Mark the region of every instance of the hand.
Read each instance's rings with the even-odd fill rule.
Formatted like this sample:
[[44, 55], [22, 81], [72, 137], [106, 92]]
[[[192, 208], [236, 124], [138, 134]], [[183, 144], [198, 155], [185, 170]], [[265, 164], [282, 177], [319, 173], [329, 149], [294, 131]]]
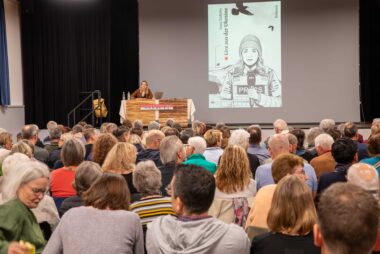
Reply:
[[13, 242], [9, 245], [7, 254], [27, 254], [31, 251], [30, 250], [27, 246], [19, 244], [18, 242]]
[[258, 100], [259, 98], [259, 96], [255, 88], [249, 88], [248, 90], [248, 94], [249, 98], [251, 98], [255, 100]]

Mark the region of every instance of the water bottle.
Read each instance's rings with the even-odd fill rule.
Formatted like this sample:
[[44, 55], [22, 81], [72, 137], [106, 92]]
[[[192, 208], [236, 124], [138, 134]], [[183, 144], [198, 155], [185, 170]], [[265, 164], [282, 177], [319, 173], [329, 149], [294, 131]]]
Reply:
[[127, 99], [130, 100], [130, 92], [128, 90]]
[[125, 100], [126, 99], [124, 90], [122, 94], [122, 100]]

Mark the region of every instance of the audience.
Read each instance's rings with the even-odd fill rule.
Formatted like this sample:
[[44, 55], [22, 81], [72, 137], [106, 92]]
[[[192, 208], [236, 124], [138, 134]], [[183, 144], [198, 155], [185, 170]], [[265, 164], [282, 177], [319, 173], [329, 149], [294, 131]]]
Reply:
[[189, 153], [190, 155], [186, 158], [188, 159], [183, 162], [183, 164], [187, 165], [191, 164], [192, 165], [196, 165], [202, 167], [210, 172], [210, 173], [215, 174], [217, 167], [216, 163], [206, 160], [205, 156], [203, 155], [206, 149], [206, 142], [204, 138], [199, 136], [196, 136], [194, 137], [189, 138], [188, 143], [190, 152]]
[[124, 142], [119, 142], [114, 145], [108, 153], [104, 161], [102, 168], [104, 172], [119, 174], [123, 176], [127, 183], [131, 195], [138, 193], [138, 192], [133, 185], [133, 178], [132, 174], [134, 170], [136, 161], [137, 151], [134, 145]]
[[332, 172], [334, 171], [336, 166], [336, 162], [331, 152], [332, 145], [334, 142], [333, 138], [330, 135], [326, 134], [321, 134], [316, 137], [315, 142], [315, 148], [318, 154], [318, 156], [311, 160], [310, 164], [315, 170], [316, 175], [318, 180], [323, 173]]
[[217, 171], [215, 176], [216, 186], [214, 201], [209, 211], [209, 214], [227, 223], [233, 223], [244, 227], [249, 211], [249, 204], [251, 204], [256, 193], [256, 183], [252, 178], [251, 172], [249, 166], [247, 154], [243, 148], [237, 145], [228, 145], [223, 154]]
[[47, 163], [49, 156], [49, 152], [45, 149], [38, 146], [36, 146], [36, 144], [38, 140], [38, 128], [36, 125], [30, 124], [29, 125], [25, 125], [21, 130], [21, 135], [22, 139], [27, 140], [34, 146], [33, 157], [42, 162]]
[[[269, 152], [274, 162], [278, 156], [282, 154], [289, 154], [289, 142], [287, 136], [283, 134], [275, 134], [270, 138], [268, 143], [269, 147]], [[264, 164], [257, 168], [255, 179], [257, 183], [257, 191], [261, 188], [266, 185], [272, 184], [274, 183], [272, 175], [272, 163]], [[305, 164], [304, 169], [307, 176], [306, 184], [308, 185], [311, 191], [315, 194], [317, 190], [317, 180], [315, 172], [313, 168], [309, 164]]]
[[153, 221], [148, 227], [146, 241], [146, 247], [149, 254], [162, 253], [196, 253], [200, 254], [213, 253], [249, 253], [250, 245], [249, 239], [242, 229], [233, 224], [226, 224], [219, 220], [208, 215], [208, 210], [213, 201], [215, 189], [215, 180], [213, 175], [209, 172], [200, 167], [192, 165], [182, 165], [176, 170], [171, 184], [173, 208], [179, 218], [169, 215], [160, 217]]
[[92, 183], [96, 181], [102, 175], [102, 171], [99, 165], [96, 163], [88, 161], [83, 161], [78, 167], [76, 171], [73, 186], [76, 192], [76, 195], [68, 198], [63, 201], [59, 210], [59, 213], [61, 217], [70, 209], [76, 207], [83, 206], [83, 193], [89, 189]]
[[105, 173], [83, 194], [84, 206], [73, 208], [65, 213], [45, 248], [43, 252], [47, 254], [54, 253], [129, 253], [144, 254], [144, 240], [139, 217], [135, 213], [127, 211], [129, 206], [129, 191], [126, 183], [121, 175]]
[[375, 199], [379, 201], [379, 177], [378, 173], [374, 167], [370, 165], [363, 163], [356, 163], [351, 166], [348, 170], [347, 175], [347, 182], [358, 186], [370, 192], [375, 198]]
[[138, 163], [141, 161], [150, 160], [154, 161], [154, 162], [157, 167], [162, 166], [162, 163], [160, 157], [160, 153], [159, 149], [161, 141], [163, 140], [165, 136], [163, 132], [159, 130], [154, 129], [149, 131], [148, 132], [145, 137], [146, 148], [145, 149], [140, 151], [137, 155], [136, 163]]
[[183, 145], [180, 139], [176, 136], [170, 136], [166, 137], [161, 141], [159, 150], [160, 152], [160, 157], [163, 165], [159, 167], [161, 173], [162, 179], [162, 183], [161, 192], [164, 196], [168, 195], [166, 188], [170, 183], [173, 176], [174, 170], [176, 169], [177, 165], [181, 163], [186, 159]]
[[143, 229], [144, 235], [147, 228], [147, 224], [151, 222], [155, 219], [161, 216], [170, 214], [171, 215], [175, 215], [171, 205], [171, 197], [162, 197], [160, 190], [162, 186], [161, 173], [153, 162], [149, 160], [138, 163], [133, 173], [133, 184], [137, 190], [141, 195], [140, 199], [132, 203], [130, 207], [130, 211], [137, 213], [139, 215]]
[[98, 163], [101, 167], [108, 153], [117, 142], [118, 142], [116, 138], [111, 134], [107, 133], [104, 133], [99, 135], [93, 146], [93, 150], [89, 157], [91, 157], [91, 161]]
[[333, 143], [332, 148], [332, 155], [337, 163], [334, 172], [325, 173], [320, 176], [318, 187], [318, 194], [322, 193], [327, 188], [334, 183], [339, 182], [347, 182], [347, 171], [350, 166], [357, 161], [357, 152], [358, 148], [354, 141], [349, 138], [345, 137], [338, 140]]
[[[46, 126], [47, 129], [50, 134], [50, 130], [51, 130], [56, 127], [59, 127], [57, 123], [54, 121], [49, 121]], [[48, 136], [44, 138], [43, 143], [45, 145], [50, 144], [51, 138], [50, 140], [50, 135], [48, 135]]]
[[345, 123], [343, 131], [344, 131], [344, 134], [343, 135], [348, 138], [352, 139], [357, 146], [358, 148], [358, 157], [359, 161], [363, 159], [368, 158], [369, 156], [367, 148], [367, 145], [359, 142], [358, 139], [359, 139], [358, 130], [357, 126], [352, 122], [348, 122], [346, 123]]
[[249, 145], [247, 151], [250, 154], [256, 155], [258, 157], [260, 165], [264, 164], [264, 161], [269, 158], [270, 158], [270, 156], [267, 149], [263, 148], [260, 144], [262, 140], [262, 135], [260, 127], [255, 125], [251, 125], [247, 130], [248, 131], [250, 135], [249, 140]]
[[[12, 134], [0, 129], [0, 215], [0, 253], [32, 253], [35, 246], [35, 253], [106, 253], [205, 253], [289, 253], [347, 253], [369, 253], [380, 249], [377, 233], [380, 225], [372, 216], [380, 211], [373, 209], [373, 201], [379, 205], [380, 136], [378, 124], [374, 120], [366, 146], [362, 144], [355, 123], [348, 122], [336, 128], [333, 119], [322, 119], [318, 127], [311, 128], [307, 136], [307, 148], [304, 147], [305, 133], [302, 129], [294, 129], [280, 118], [273, 123], [276, 134], [266, 140], [268, 151], [260, 146], [262, 139], [261, 129], [256, 125], [249, 126], [247, 131], [240, 129], [231, 131], [223, 122], [214, 127], [199, 121], [193, 121], [192, 128], [184, 129], [170, 118], [161, 130], [158, 122], [151, 122], [148, 131], [144, 131], [142, 121], [136, 120], [128, 127], [105, 122], [101, 127], [101, 135], [97, 138], [97, 130], [83, 121], [71, 128], [49, 121], [49, 136], [44, 149], [38, 137], [38, 126], [29, 124], [22, 127], [19, 141], [13, 146]], [[313, 201], [317, 188], [318, 194], [316, 201], [319, 206], [317, 219]], [[50, 187], [48, 169], [43, 162], [52, 169]], [[314, 230], [314, 247], [311, 226], [316, 223]], [[24, 245], [20, 240], [29, 242], [33, 245]], [[363, 188], [372, 199], [364, 196]], [[62, 218], [60, 225], [57, 207]], [[93, 161], [82, 162], [86, 157]], [[340, 130], [345, 137], [340, 139]], [[358, 157], [364, 158], [357, 164]]]
[[251, 252], [256, 254], [289, 253], [320, 253], [320, 249], [313, 245], [313, 227], [316, 222], [317, 217], [312, 195], [305, 183], [295, 176], [285, 176], [278, 184], [274, 193], [270, 210], [268, 216], [268, 226], [271, 232], [255, 237], [252, 242]]
[[373, 165], [380, 174], [380, 132], [379, 134], [371, 135], [371, 136], [368, 140], [368, 151], [371, 156], [370, 158], [367, 158], [360, 161], [360, 162], [370, 164], [368, 165]]
[[318, 207], [318, 219], [317, 223], [314, 227], [314, 242], [317, 246], [321, 247], [322, 253], [331, 254], [347, 254], [351, 253], [360, 254], [369, 254], [373, 250], [379, 250], [380, 243], [379, 230], [379, 204], [369, 192], [357, 186], [347, 183], [338, 183], [333, 185], [322, 194]]
[[223, 154], [223, 150], [221, 147], [223, 138], [222, 133], [221, 131], [213, 129], [211, 129], [207, 131], [206, 132], [203, 137], [204, 137], [205, 141], [206, 141], [207, 147], [203, 154], [206, 160], [214, 163], [217, 165], [219, 161], [220, 156]]
[[53, 198], [54, 198], [57, 208], [59, 209], [61, 204], [65, 198], [71, 197], [77, 195], [72, 185], [73, 180], [74, 182], [76, 168], [84, 159], [85, 153], [85, 149], [83, 143], [75, 138], [74, 138], [67, 141], [63, 146], [61, 153], [61, 157], [64, 167], [55, 170], [51, 172], [50, 190]]
[[261, 165], [257, 156], [249, 153], [247, 151], [249, 144], [249, 139], [250, 135], [249, 134], [246, 130], [242, 129], [238, 129], [238, 130], [233, 131], [230, 138], [229, 139], [228, 144], [231, 145], [237, 145], [242, 147], [246, 152], [248, 158], [250, 171], [251, 169], [252, 177], [254, 178], [256, 170]]
[[277, 184], [281, 179], [287, 175], [294, 175], [298, 177], [303, 181], [305, 181], [306, 177], [304, 169], [304, 163], [302, 158], [293, 154], [285, 153], [286, 154], [279, 155], [273, 163], [272, 166], [272, 175], [274, 184], [270, 184], [263, 187], [258, 191], [254, 200], [251, 206], [251, 209], [245, 227], [247, 230], [249, 226], [253, 227], [257, 229], [268, 229], [267, 221], [267, 217], [270, 209], [272, 200]]
[[17, 165], [18, 169], [11, 170], [8, 180], [3, 187], [2, 196], [4, 203], [0, 207], [0, 253], [30, 253], [32, 248], [18, 243], [21, 240], [31, 243], [34, 247], [36, 253], [41, 253], [46, 243], [44, 236], [36, 219], [36, 218], [30, 210], [38, 206], [48, 188], [49, 180], [49, 171], [46, 165], [40, 162], [34, 161], [25, 161]]

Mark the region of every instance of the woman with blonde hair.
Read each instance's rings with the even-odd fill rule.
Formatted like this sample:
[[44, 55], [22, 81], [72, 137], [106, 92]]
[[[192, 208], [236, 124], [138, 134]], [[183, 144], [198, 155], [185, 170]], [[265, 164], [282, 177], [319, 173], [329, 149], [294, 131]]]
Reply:
[[256, 182], [252, 178], [246, 151], [240, 145], [228, 145], [226, 148], [222, 156], [215, 176], [216, 182], [216, 188], [214, 201], [210, 209], [209, 214], [227, 223], [234, 223], [240, 226], [244, 226], [249, 212], [248, 204], [252, 204], [252, 200], [256, 193]]
[[206, 160], [213, 162], [214, 162], [217, 166], [219, 161], [220, 157], [223, 153], [223, 149], [221, 147], [223, 139], [223, 136], [221, 131], [214, 129], [209, 129], [203, 136], [206, 142], [207, 146], [206, 151], [202, 154], [205, 156]]
[[123, 176], [127, 183], [131, 194], [135, 194], [139, 192], [136, 189], [133, 185], [133, 179], [132, 174], [135, 168], [135, 164], [137, 155], [137, 150], [135, 146], [129, 143], [123, 142], [118, 142], [109, 152], [106, 157], [102, 167], [103, 172], [115, 173]]
[[290, 253], [320, 253], [320, 249], [313, 245], [313, 235], [312, 231], [317, 219], [316, 210], [314, 204], [312, 195], [307, 185], [298, 177], [294, 175], [287, 175], [278, 184], [274, 193], [270, 210], [268, 216], [267, 222], [271, 232], [255, 237], [252, 242], [251, 253], [259, 254], [272, 253], [284, 253], [285, 248]]

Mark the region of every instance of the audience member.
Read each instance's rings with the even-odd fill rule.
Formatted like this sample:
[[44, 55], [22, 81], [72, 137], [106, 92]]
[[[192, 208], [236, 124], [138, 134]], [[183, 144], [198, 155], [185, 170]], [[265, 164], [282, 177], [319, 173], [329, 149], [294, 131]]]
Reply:
[[260, 164], [259, 160], [257, 156], [249, 153], [247, 151], [249, 144], [249, 139], [250, 135], [249, 134], [246, 130], [242, 129], [238, 129], [234, 131], [233, 131], [231, 136], [229, 139], [228, 144], [231, 145], [238, 145], [242, 147], [246, 152], [248, 159], [249, 163], [249, 167], [251, 171], [253, 179], [255, 177], [255, 173]]
[[13, 145], [10, 154], [11, 155], [15, 153], [21, 153], [26, 155], [30, 158], [34, 157], [33, 156], [33, 148], [34, 148], [32, 144], [27, 140], [22, 140]]
[[55, 150], [59, 148], [58, 143], [60, 138], [62, 134], [62, 132], [60, 128], [58, 127], [53, 127], [53, 128], [49, 130], [49, 133], [50, 143], [46, 145], [45, 146], [44, 148], [50, 153]]
[[223, 139], [222, 140], [221, 148], [224, 149], [228, 146], [228, 142], [231, 135], [231, 132], [229, 127], [227, 126], [222, 126], [219, 128], [215, 128], [218, 129], [222, 132]]
[[278, 119], [274, 121], [273, 125], [275, 133], [278, 134], [282, 133], [282, 131], [287, 130], [288, 130], [288, 127], [286, 122], [282, 119]]
[[[287, 136], [283, 134], [275, 134], [270, 138], [268, 143], [269, 147], [269, 152], [274, 162], [279, 155], [284, 154], [289, 154], [289, 142]], [[274, 183], [272, 175], [272, 163], [264, 164], [257, 168], [255, 179], [257, 183], [257, 191], [261, 188], [266, 185], [272, 184]], [[315, 172], [312, 166], [308, 164], [304, 164], [304, 169], [307, 176], [306, 184], [309, 186], [314, 195], [317, 190], [317, 180]]]
[[272, 200], [277, 184], [281, 179], [287, 175], [294, 175], [300, 178], [301, 180], [306, 181], [307, 177], [304, 170], [304, 163], [302, 158], [296, 155], [288, 153], [285, 153], [278, 156], [274, 161], [272, 165], [272, 175], [274, 184], [270, 184], [263, 187], [258, 191], [255, 198], [250, 210], [245, 227], [246, 229], [250, 226], [260, 229], [268, 229], [267, 218], [271, 205]]
[[55, 169], [60, 168], [64, 166], [61, 160], [61, 151], [64, 144], [64, 143], [73, 138], [74, 138], [73, 134], [71, 132], [67, 132], [62, 134], [59, 140], [58, 145], [59, 148], [53, 151], [49, 154], [48, 163], [47, 163], [50, 169]]
[[380, 175], [380, 133], [378, 134], [372, 135], [368, 140], [368, 151], [371, 156], [370, 158], [367, 158], [360, 161], [360, 162], [372, 165], [373, 166], [374, 166], [379, 173]]
[[46, 243], [44, 236], [36, 219], [30, 209], [37, 207], [43, 198], [49, 183], [49, 171], [46, 165], [37, 161], [26, 161], [19, 164], [20, 170], [15, 169], [10, 172], [9, 179], [3, 188], [2, 196], [5, 203], [0, 206], [0, 253], [30, 253], [31, 248], [19, 243], [20, 239], [35, 245], [35, 253], [41, 253]]
[[[213, 175], [209, 172], [200, 167], [192, 165], [183, 165], [178, 167], [171, 183], [173, 208], [179, 218], [169, 215], [158, 218], [148, 225], [146, 244], [147, 250], [149, 254], [162, 253], [174, 254], [175, 253], [196, 253], [200, 254], [213, 253], [249, 253], [250, 244], [249, 240], [243, 230], [234, 224], [226, 224], [219, 220], [208, 215], [208, 210], [213, 201], [215, 189], [215, 180]], [[181, 237], [177, 236], [180, 231]]]
[[159, 130], [160, 128], [160, 123], [156, 121], [151, 121], [148, 125], [148, 131], [153, 130]]
[[183, 130], [180, 134], [180, 140], [181, 140], [183, 144], [188, 144], [188, 140], [189, 138], [194, 136], [194, 132], [191, 128], [187, 128]]
[[165, 136], [175, 136], [179, 137], [179, 133], [177, 129], [171, 127], [167, 127], [169, 128], [166, 128], [163, 132]]
[[172, 128], [177, 130], [179, 134], [180, 132], [181, 134], [182, 128], [182, 127], [180, 123], [176, 122], [175, 121], [172, 127]]
[[85, 159], [86, 160], [88, 160], [88, 158], [91, 153], [93, 148], [93, 144], [94, 144], [98, 136], [95, 128], [88, 128], [84, 130], [83, 135], [86, 141], [85, 150], [86, 150]]
[[358, 129], [356, 125], [352, 122], [346, 122], [344, 126], [344, 136], [349, 138], [353, 140], [357, 146], [358, 148], [358, 159], [361, 160], [369, 157], [368, 151], [367, 149], [367, 145], [359, 142], [358, 139], [359, 138], [358, 133]]
[[112, 134], [117, 138], [119, 142], [128, 142], [129, 140], [130, 132], [129, 134], [130, 129], [123, 125], [122, 125], [118, 127], [118, 128], [114, 130]]
[[27, 141], [31, 142], [34, 147], [34, 149], [33, 154], [36, 159], [42, 162], [47, 163], [49, 157], [49, 153], [47, 150], [36, 145], [38, 138], [38, 130], [35, 125], [29, 124], [30, 125], [25, 125], [21, 130], [21, 135], [22, 139], [29, 140]]
[[63, 201], [59, 210], [59, 213], [61, 217], [70, 209], [76, 207], [83, 206], [83, 193], [89, 189], [93, 182], [95, 182], [102, 175], [102, 171], [99, 165], [96, 163], [88, 161], [83, 161], [78, 167], [76, 171], [73, 186], [76, 192], [76, 195], [68, 198]]
[[155, 219], [161, 216], [170, 214], [171, 215], [175, 215], [171, 205], [171, 197], [163, 197], [160, 190], [162, 186], [161, 173], [156, 166], [153, 161], [147, 160], [148, 161], [143, 161], [137, 164], [136, 168], [133, 173], [133, 184], [137, 190], [141, 195], [140, 199], [132, 203], [130, 207], [130, 211], [137, 213], [139, 215], [143, 229], [144, 235], [147, 228], [147, 224], [151, 222]]
[[296, 154], [297, 150], [298, 142], [298, 140], [296, 136], [289, 132], [289, 133], [286, 134], [288, 138], [289, 144], [289, 152], [292, 154]]
[[336, 128], [329, 128], [331, 129], [327, 129], [325, 132], [325, 133], [330, 135], [333, 139], [335, 141], [340, 138], [342, 137], [342, 133]]
[[321, 193], [327, 188], [334, 183], [339, 182], [346, 182], [347, 171], [350, 166], [357, 161], [357, 146], [354, 141], [349, 138], [345, 137], [340, 139], [339, 139], [333, 143], [331, 152], [337, 164], [334, 172], [326, 173], [321, 175], [318, 186], [318, 193]]
[[368, 191], [364, 190], [360, 187], [347, 183], [338, 183], [333, 185], [322, 194], [318, 207], [318, 221], [314, 228], [314, 242], [317, 246], [321, 247], [322, 253], [331, 254], [347, 254], [351, 253], [360, 254], [367, 254], [371, 253], [372, 249], [377, 250], [380, 245], [379, 228], [379, 204], [375, 199]]
[[305, 132], [301, 129], [296, 128], [298, 129], [293, 129], [290, 133], [296, 136], [298, 141], [297, 146], [296, 154], [300, 156], [308, 162], [310, 162], [313, 158], [317, 156], [317, 154], [309, 151], [304, 148], [305, 136]]
[[221, 148], [223, 136], [222, 138], [222, 132], [218, 130], [212, 129], [205, 132], [204, 136], [203, 136], [205, 140], [207, 145], [206, 149], [203, 154], [206, 160], [215, 163], [217, 166], [221, 155], [223, 154], [223, 149]]
[[251, 253], [259, 254], [286, 253], [320, 253], [320, 249], [313, 245], [313, 227], [316, 222], [317, 217], [312, 195], [305, 183], [295, 176], [285, 176], [278, 184], [274, 193], [270, 210], [268, 216], [268, 224], [270, 232], [256, 237], [252, 240]]
[[[50, 133], [50, 132], [53, 128], [58, 127], [58, 124], [54, 121], [49, 121], [46, 126], [47, 129], [49, 133]], [[44, 138], [43, 143], [45, 145], [50, 144], [51, 139], [49, 134], [48, 136]]]
[[114, 145], [108, 153], [106, 157], [102, 166], [104, 172], [120, 174], [124, 177], [128, 185], [131, 195], [135, 194], [138, 192], [133, 185], [133, 181], [132, 172], [134, 171], [137, 154], [137, 151], [134, 145], [124, 142], [119, 142]]
[[0, 149], [6, 149], [6, 150], [10, 151], [13, 145], [12, 134], [7, 132], [3, 132], [1, 133], [0, 134]]
[[332, 119], [325, 119], [321, 120], [319, 124], [319, 128], [320, 128], [324, 131], [326, 132], [328, 129], [334, 129], [335, 127], [335, 121]]
[[53, 197], [55, 201], [57, 208], [59, 209], [61, 204], [65, 198], [71, 197], [77, 195], [72, 185], [75, 177], [75, 171], [77, 167], [84, 159], [85, 153], [85, 149], [83, 143], [75, 138], [74, 138], [67, 141], [63, 146], [61, 153], [61, 157], [64, 167], [55, 170], [51, 172], [50, 190]]
[[186, 159], [183, 145], [180, 139], [176, 136], [170, 136], [166, 137], [161, 141], [159, 150], [160, 152], [160, 157], [163, 164], [159, 169], [161, 173], [162, 179], [162, 183], [161, 192], [164, 196], [168, 195], [166, 188], [169, 184], [173, 176], [173, 173], [177, 166], [177, 165], [181, 163]]
[[126, 128], [132, 129], [133, 126], [131, 121], [129, 119], [125, 119], [122, 124], [122, 125], [128, 127]]
[[146, 139], [145, 141], [146, 145], [146, 149], [140, 151], [137, 155], [136, 164], [140, 162], [140, 161], [151, 160], [154, 162], [157, 167], [162, 166], [162, 163], [160, 157], [160, 153], [159, 149], [161, 141], [165, 138], [165, 135], [159, 130], [150, 130], [146, 135]]
[[142, 151], [143, 149], [144, 151], [144, 146], [143, 146], [141, 137], [140, 136], [135, 134], [131, 134], [129, 138], [129, 143], [133, 144], [136, 148], [138, 153]]
[[108, 153], [112, 148], [118, 141], [117, 140], [113, 135], [108, 133], [103, 133], [105, 134], [100, 134], [94, 144], [93, 147], [92, 155], [90, 155], [91, 159], [95, 162], [102, 166], [105, 159]]
[[377, 201], [379, 201], [379, 177], [378, 173], [374, 167], [370, 165], [363, 163], [356, 163], [351, 166], [348, 170], [347, 175], [347, 182], [351, 183], [360, 187], [368, 191], [374, 196]]
[[210, 173], [215, 174], [217, 167], [217, 165], [213, 162], [206, 160], [205, 156], [202, 154], [205, 152], [206, 148], [206, 142], [204, 138], [199, 136], [197, 136], [189, 138], [188, 143], [190, 151], [190, 156], [188, 156], [186, 161], [182, 163], [186, 165], [192, 164], [190, 165], [196, 165], [202, 167], [210, 172]]
[[47, 254], [54, 253], [129, 253], [144, 254], [144, 241], [139, 217], [135, 213], [127, 211], [129, 206], [129, 194], [128, 187], [123, 177], [116, 174], [111, 174], [105, 173], [83, 194], [84, 202], [84, 206], [73, 208], [65, 213], [45, 248], [43, 252]]
[[270, 156], [267, 150], [267, 149], [264, 148], [260, 146], [261, 140], [262, 142], [262, 137], [261, 128], [255, 125], [251, 125], [247, 130], [248, 131], [250, 135], [249, 140], [249, 145], [247, 151], [250, 154], [256, 155], [259, 159], [260, 165], [262, 165], [266, 159], [270, 158]]
[[317, 127], [313, 127], [309, 129], [306, 139], [307, 144], [307, 148], [308, 148], [310, 152], [312, 152], [315, 146], [315, 138], [319, 135], [324, 133], [324, 132], [321, 128]]
[[206, 127], [205, 123], [202, 122], [197, 120], [194, 120], [192, 123], [192, 128], [194, 132], [194, 136], [203, 136], [206, 131]]
[[223, 154], [217, 171], [215, 177], [216, 183], [216, 187], [214, 201], [209, 211], [209, 214], [227, 223], [233, 223], [244, 227], [249, 211], [249, 204], [251, 204], [256, 192], [256, 183], [252, 178], [246, 151], [241, 146], [235, 145], [228, 145]]
[[316, 137], [315, 142], [315, 148], [318, 154], [318, 156], [311, 160], [310, 164], [315, 170], [316, 175], [318, 180], [323, 173], [333, 172], [334, 171], [336, 166], [336, 162], [331, 152], [332, 145], [334, 142], [333, 138], [330, 135], [326, 134], [321, 134]]

